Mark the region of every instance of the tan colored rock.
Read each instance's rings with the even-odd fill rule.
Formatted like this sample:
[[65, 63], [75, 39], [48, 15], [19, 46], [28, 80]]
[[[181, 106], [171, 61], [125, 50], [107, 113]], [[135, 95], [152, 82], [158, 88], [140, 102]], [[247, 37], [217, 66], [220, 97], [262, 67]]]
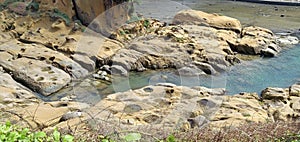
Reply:
[[237, 126], [241, 124], [249, 122], [264, 123], [268, 121], [270, 119], [266, 110], [265, 111], [261, 105], [260, 106], [261, 102], [258, 99], [257, 94], [245, 94], [243, 95], [225, 96], [224, 100], [222, 103], [220, 108], [213, 117], [212, 120], [211, 125], [218, 127], [223, 126], [221, 127], [228, 126]]
[[262, 91], [261, 95], [262, 97], [262, 99], [269, 100], [279, 100], [283, 101], [287, 99], [289, 96], [288, 91], [287, 89], [279, 88], [273, 88], [269, 87]]
[[29, 88], [42, 94], [43, 95], [49, 95], [59, 90], [66, 85], [71, 81], [71, 78], [67, 73], [42, 61], [35, 60], [26, 58], [19, 58], [14, 60], [13, 58], [14, 57], [9, 54], [5, 52], [0, 52], [1, 57], [0, 64], [4, 69], [12, 72], [15, 79], [17, 79], [23, 81]]
[[267, 122], [270, 118], [267, 111], [262, 106], [257, 94], [248, 94], [232, 96], [215, 96], [208, 92], [217, 92], [217, 90], [200, 87], [193, 89], [188, 87], [174, 86], [147, 86], [140, 89], [127, 91], [127, 92], [112, 94], [102, 100], [94, 107], [89, 110], [89, 113], [98, 113], [101, 109], [101, 113], [98, 114], [97, 118], [105, 118], [109, 116], [111, 118], [107, 120], [113, 123], [119, 118], [123, 125], [131, 125], [135, 126], [140, 125], [150, 125], [154, 127], [158, 127], [187, 129], [197, 127], [202, 127], [208, 124], [218, 127], [227, 126], [237, 126], [242, 123], [251, 122]]
[[290, 99], [291, 104], [291, 108], [294, 110], [296, 111], [294, 112], [299, 112], [300, 110], [300, 97], [296, 97], [292, 96], [290, 97], [291, 101]]
[[40, 8], [43, 12], [44, 11], [50, 10], [57, 9], [61, 12], [66, 14], [70, 19], [75, 15], [75, 11], [73, 9], [74, 6], [72, 1], [70, 0], [54, 0], [56, 1], [50, 0], [37, 0], [37, 3], [38, 1], [40, 5], [39, 6], [39, 10]]
[[24, 86], [16, 82], [10, 75], [6, 73], [0, 72], [0, 104], [2, 104], [6, 107], [19, 107], [19, 106], [23, 107], [34, 104], [39, 102], [37, 98], [34, 94], [32, 94], [34, 93]]
[[49, 17], [46, 17], [39, 20], [29, 29], [24, 32], [20, 38], [23, 41], [37, 43], [39, 43], [51, 48], [56, 49], [57, 49], [62, 46], [67, 42], [67, 38], [70, 33], [72, 29], [69, 27], [67, 27], [65, 23], [60, 19], [55, 22], [56, 23], [50, 22], [50, 21]]
[[34, 128], [44, 129], [44, 128], [58, 124], [60, 119], [62, 115], [68, 112], [70, 110], [66, 107], [60, 107], [56, 108], [51, 106], [51, 105], [43, 103], [39, 103], [41, 104], [32, 105], [27, 107], [21, 108], [14, 108], [12, 111], [21, 116]]
[[289, 88], [289, 92], [291, 96], [296, 96], [300, 97], [300, 84], [298, 83], [293, 85]]
[[276, 44], [275, 37], [272, 31], [269, 30], [264, 28], [252, 26], [243, 28], [242, 35], [241, 39], [238, 39], [236, 43], [230, 43], [233, 51], [244, 54], [256, 55], [260, 55], [268, 57], [272, 57], [277, 55], [277, 53], [281, 51], [281, 48]]
[[75, 8], [77, 12], [79, 18], [83, 24], [96, 31], [102, 33], [107, 34], [108, 37], [112, 31], [114, 31], [122, 25], [125, 24], [128, 19], [129, 19], [128, 14], [128, 6], [125, 0], [118, 1], [112, 0], [75, 0]]
[[240, 33], [242, 30], [241, 22], [236, 19], [229, 17], [225, 16], [221, 16], [217, 14], [211, 14], [200, 11], [192, 10], [183, 10], [185, 11], [180, 11], [180, 12], [176, 14], [173, 20], [173, 23], [178, 24], [184, 24], [203, 25], [213, 27], [219, 29], [223, 29], [232, 30]]

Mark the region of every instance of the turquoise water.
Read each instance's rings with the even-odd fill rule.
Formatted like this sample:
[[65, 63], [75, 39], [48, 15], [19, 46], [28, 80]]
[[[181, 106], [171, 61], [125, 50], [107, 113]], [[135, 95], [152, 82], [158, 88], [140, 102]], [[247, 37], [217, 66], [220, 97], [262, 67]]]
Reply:
[[246, 62], [242, 64], [232, 67], [230, 72], [228, 74], [226, 87], [229, 93], [233, 94], [241, 92], [256, 92], [261, 93], [259, 92], [269, 86], [274, 87], [288, 87], [293, 84], [300, 80], [300, 45], [299, 45], [281, 52], [278, 57]]
[[60, 99], [62, 97], [70, 95], [75, 95], [77, 101], [96, 103], [109, 94], [126, 91], [132, 89], [137, 89], [149, 85], [153, 85], [164, 82], [171, 83], [178, 85], [194, 87], [192, 86], [204, 86], [210, 88], [225, 88], [228, 95], [237, 94], [243, 92], [255, 92], [259, 94], [264, 89], [268, 87], [279, 87], [283, 88], [288, 87], [300, 80], [300, 45], [299, 45], [283, 50], [278, 57], [270, 58], [262, 58], [250, 61], [245, 61], [240, 64], [230, 67], [228, 72], [216, 76], [206, 75], [189, 77], [176, 75], [176, 70], [164, 70], [140, 72], [131, 72], [128, 77], [114, 77], [112, 83], [99, 81], [99, 82], [95, 84], [96, 80], [92, 78], [84, 80], [76, 86], [67, 88], [56, 94], [51, 96], [51, 98], [42, 98], [45, 100], [51, 101]]
[[153, 85], [160, 82], [165, 82], [172, 83], [177, 85], [190, 86], [203, 86], [211, 88], [226, 88], [227, 94], [237, 94], [241, 92], [256, 92], [259, 94], [264, 89], [268, 87], [288, 87], [293, 84], [297, 82], [300, 78], [300, 45], [286, 49], [281, 52], [278, 57], [270, 58], [263, 58], [250, 61], [245, 61], [238, 65], [230, 67], [229, 71], [220, 75], [214, 76], [208, 76], [208, 75], [188, 77], [184, 76], [180, 76], [175, 73], [175, 71], [152, 71], [140, 73], [131, 73], [128, 78], [118, 78], [110, 87], [106, 88], [106, 92], [112, 92], [110, 91], [118, 92], [139, 88], [148, 85]]

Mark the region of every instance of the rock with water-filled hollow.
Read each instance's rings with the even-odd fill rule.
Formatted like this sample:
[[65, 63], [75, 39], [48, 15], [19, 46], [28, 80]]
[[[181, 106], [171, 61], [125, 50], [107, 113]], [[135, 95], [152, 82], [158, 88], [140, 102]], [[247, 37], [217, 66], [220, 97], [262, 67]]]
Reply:
[[19, 58], [14, 60], [11, 55], [5, 52], [0, 52], [1, 57], [5, 57], [3, 56], [9, 57], [6, 59], [0, 60], [0, 65], [6, 70], [12, 72], [14, 78], [34, 91], [46, 96], [58, 91], [59, 90], [68, 84], [71, 80], [71, 79], [70, 75], [65, 72], [64, 71], [57, 68], [42, 61], [35, 60], [33, 59], [23, 58]]

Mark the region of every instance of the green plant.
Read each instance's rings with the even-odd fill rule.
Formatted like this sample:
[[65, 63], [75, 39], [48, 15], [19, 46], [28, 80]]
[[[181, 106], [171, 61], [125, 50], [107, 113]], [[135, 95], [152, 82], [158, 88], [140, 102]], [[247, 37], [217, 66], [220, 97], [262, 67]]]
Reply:
[[46, 141], [57, 142], [72, 142], [74, 139], [74, 137], [70, 135], [61, 135], [61, 133], [55, 129], [52, 134], [48, 136], [45, 132], [42, 131], [32, 132], [27, 128], [21, 128], [17, 126], [13, 125], [9, 122], [6, 122], [6, 124], [0, 124], [0, 142], [4, 141], [8, 141], [15, 142], [13, 141], [32, 142], [42, 142]]
[[176, 142], [176, 139], [174, 135], [169, 135], [166, 140], [166, 142]]
[[56, 18], [60, 18], [64, 20], [67, 26], [69, 26], [71, 22], [71, 20], [68, 15], [62, 12], [55, 8], [54, 10], [53, 8], [52, 14], [51, 12], [50, 16]]

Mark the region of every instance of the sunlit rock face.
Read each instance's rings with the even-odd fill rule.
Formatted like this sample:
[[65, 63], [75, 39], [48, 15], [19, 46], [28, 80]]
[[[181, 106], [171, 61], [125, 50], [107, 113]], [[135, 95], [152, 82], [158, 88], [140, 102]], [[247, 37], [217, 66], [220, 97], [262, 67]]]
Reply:
[[96, 31], [101, 33], [108, 34], [112, 31], [117, 29], [119, 26], [123, 24], [129, 19], [128, 14], [128, 6], [132, 3], [129, 3], [124, 0], [117, 0], [119, 1], [113, 0], [114, 1], [108, 0], [75, 0], [74, 2], [75, 8], [75, 10], [79, 19], [83, 24]]

